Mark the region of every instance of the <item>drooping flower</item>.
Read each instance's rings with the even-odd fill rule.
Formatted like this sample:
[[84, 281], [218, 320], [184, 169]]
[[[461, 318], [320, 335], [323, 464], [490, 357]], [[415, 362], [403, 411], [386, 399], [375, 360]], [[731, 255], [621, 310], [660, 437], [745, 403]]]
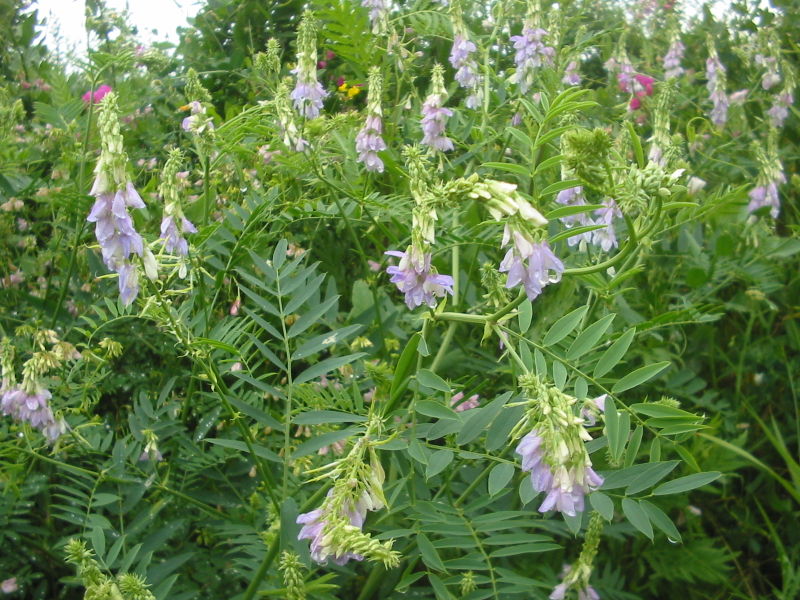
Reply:
[[662, 60], [665, 71], [665, 79], [672, 79], [677, 78], [685, 72], [681, 64], [682, 59], [685, 51], [685, 46], [676, 35], [673, 40], [667, 52], [664, 56]]
[[765, 69], [761, 83], [763, 89], [767, 91], [782, 81], [778, 68], [778, 62], [776, 57], [759, 53], [755, 55], [754, 62], [759, 66]]
[[529, 235], [519, 227], [506, 225], [502, 242], [502, 246], [511, 245], [499, 267], [499, 271], [507, 274], [506, 288], [510, 289], [522, 283], [529, 299], [533, 300], [541, 294], [542, 290], [546, 285], [560, 281], [564, 268], [563, 264], [554, 254], [545, 240], [534, 242]]
[[313, 119], [319, 116], [324, 100], [328, 94], [317, 79], [317, 63], [316, 22], [313, 15], [310, 11], [305, 11], [299, 27], [297, 42], [297, 67], [291, 71], [297, 76], [296, 84], [291, 94], [295, 109], [303, 116], [308, 119]]
[[274, 101], [274, 105], [277, 116], [277, 126], [283, 137], [284, 144], [291, 149], [297, 152], [302, 152], [309, 146], [309, 142], [301, 137], [300, 133], [294, 120], [294, 116], [291, 108], [288, 87], [283, 81], [277, 87]]
[[564, 84], [572, 86], [576, 86], [580, 84], [581, 80], [579, 65], [577, 61], [574, 60], [569, 62], [565, 70], [562, 80]]
[[618, 247], [618, 242], [615, 234], [614, 223], [614, 218], [621, 218], [622, 214], [616, 203], [613, 199], [607, 198], [603, 202], [603, 207], [594, 211], [597, 217], [596, 224], [605, 224], [604, 228], [592, 231], [592, 240], [594, 244], [600, 246], [603, 251], [607, 252], [613, 247]]
[[[365, 556], [347, 551], [342, 551], [331, 539], [331, 535], [325, 533], [330, 526], [332, 519], [345, 520], [352, 526], [361, 529], [366, 517], [367, 509], [371, 510], [368, 495], [365, 491], [363, 497], [357, 502], [350, 502], [344, 507], [342, 514], [332, 515], [330, 511], [332, 507], [325, 504], [320, 508], [298, 515], [296, 522], [303, 525], [298, 536], [298, 540], [307, 539], [311, 540], [310, 544], [311, 558], [319, 564], [326, 564], [329, 559], [340, 566], [345, 564], [350, 560], [362, 561]], [[331, 498], [331, 491], [327, 496]]]
[[604, 66], [610, 75], [615, 75], [619, 89], [624, 93], [632, 93], [632, 84], [634, 80], [635, 71], [633, 66], [624, 50], [620, 47], [616, 57], [613, 57], [604, 63]]
[[[556, 202], [568, 206], [585, 206], [587, 203], [584, 195], [582, 185], [561, 190], [556, 197]], [[582, 212], [576, 214], [564, 216], [559, 219], [568, 229], [577, 226], [590, 226], [596, 224], [586, 212]], [[574, 246], [582, 242], [591, 243], [592, 239], [592, 231], [588, 231], [583, 233], [569, 237], [567, 240], [568, 246]]]
[[373, 33], [380, 33], [386, 29], [387, 19], [391, 4], [390, 0], [361, 0], [362, 6], [369, 9], [369, 17]]
[[463, 392], [459, 391], [450, 398], [450, 405], [455, 412], [462, 412], [476, 408], [480, 406], [479, 401], [479, 395], [475, 394], [471, 396], [466, 400], [462, 402], [464, 396]]
[[756, 187], [749, 192], [750, 201], [748, 205], [748, 212], [753, 212], [768, 206], [771, 218], [777, 218], [780, 211], [780, 201], [778, 187], [786, 182], [786, 179], [777, 149], [777, 130], [773, 129], [769, 134], [766, 150], [760, 144], [753, 143], [753, 152], [760, 167], [756, 182]]
[[424, 253], [422, 262], [412, 260], [413, 251], [410, 245], [406, 252], [388, 251], [384, 253], [401, 259], [397, 266], [389, 266], [386, 270], [391, 277], [390, 281], [396, 285], [399, 290], [405, 294], [405, 301], [409, 309], [425, 304], [433, 309], [437, 303], [436, 298], [444, 297], [446, 293], [453, 294], [452, 287], [454, 283], [452, 276], [438, 274], [431, 266], [431, 253]]
[[789, 108], [793, 103], [794, 99], [790, 90], [786, 89], [775, 96], [774, 102], [772, 106], [767, 112], [773, 127], [777, 128], [781, 128], [789, 115]]
[[177, 149], [172, 149], [163, 170], [161, 184], [159, 189], [164, 205], [161, 227], [161, 238], [164, 242], [164, 247], [167, 252], [177, 255], [181, 258], [181, 263], [179, 269], [179, 275], [184, 278], [186, 274], [186, 266], [183, 260], [188, 254], [188, 244], [184, 234], [197, 232], [196, 226], [184, 216], [180, 201], [178, 175], [183, 154]]
[[386, 145], [382, 137], [383, 126], [381, 101], [382, 91], [382, 80], [378, 67], [372, 67], [369, 74], [369, 92], [366, 121], [356, 137], [356, 149], [358, 153], [358, 160], [364, 164], [367, 171], [376, 172], [383, 172], [385, 165], [377, 153], [386, 149]]
[[453, 150], [453, 142], [445, 134], [447, 119], [454, 113], [443, 106], [446, 96], [443, 75], [444, 71], [441, 65], [435, 64], [433, 68], [431, 93], [427, 97], [422, 106], [422, 117], [421, 122], [423, 133], [422, 144], [443, 152]]
[[513, 82], [517, 84], [522, 94], [526, 94], [535, 81], [536, 71], [543, 66], [552, 66], [555, 54], [554, 48], [547, 46], [544, 40], [548, 36], [548, 31], [534, 25], [534, 19], [529, 16], [524, 25], [521, 35], [511, 36], [515, 52], [515, 59], [516, 70], [513, 77]]
[[200, 101], [194, 100], [183, 108], [190, 110], [191, 114], [183, 119], [181, 126], [183, 130], [192, 133], [199, 135], [214, 130], [214, 125], [211, 119], [207, 114], [206, 107]]
[[105, 96], [112, 91], [112, 88], [106, 84], [103, 84], [93, 91], [89, 90], [82, 96], [82, 100], [87, 104], [96, 104], [100, 103]]
[[50, 442], [54, 442], [66, 429], [65, 423], [61, 420], [56, 420], [52, 411], [49, 401], [52, 397], [51, 393], [46, 389], [37, 385], [32, 390], [30, 385], [18, 385], [3, 392], [0, 398], [0, 408], [4, 414], [10, 416], [16, 420], [24, 422], [41, 431]]
[[725, 91], [726, 79], [726, 68], [722, 65], [712, 41], [710, 38], [708, 43], [709, 53], [709, 57], [706, 62], [707, 88], [710, 94], [710, 99], [713, 105], [709, 116], [711, 120], [716, 126], [721, 127], [726, 123], [729, 103], [729, 98]]
[[16, 577], [12, 577], [2, 581], [0, 584], [0, 590], [5, 594], [11, 594], [17, 591], [19, 588]]
[[460, 2], [453, 2], [450, 7], [451, 16], [454, 34], [454, 39], [449, 59], [450, 63], [456, 71], [455, 79], [461, 87], [469, 92], [465, 103], [468, 108], [474, 109], [481, 105], [483, 98], [483, 92], [482, 85], [483, 79], [478, 70], [478, 65], [474, 55], [477, 51], [477, 45], [469, 39], [469, 35], [464, 21]]
[[778, 186], [786, 181], [785, 176], [781, 173], [779, 178], [769, 181], [759, 185], [749, 192], [750, 201], [748, 205], [748, 212], [752, 213], [757, 210], [764, 207], [770, 207], [770, 217], [777, 218], [780, 211], [780, 200], [778, 190]]

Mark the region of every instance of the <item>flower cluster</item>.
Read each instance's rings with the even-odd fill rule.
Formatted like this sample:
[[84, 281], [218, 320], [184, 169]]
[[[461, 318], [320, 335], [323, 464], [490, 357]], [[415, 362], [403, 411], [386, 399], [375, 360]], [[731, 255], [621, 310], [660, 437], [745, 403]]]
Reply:
[[291, 108], [288, 87], [284, 82], [280, 82], [275, 95], [274, 104], [278, 122], [277, 125], [283, 137], [283, 141], [286, 146], [297, 152], [303, 152], [309, 145], [308, 141], [301, 137], [300, 133], [294, 120], [294, 116]]
[[513, 82], [517, 84], [522, 94], [526, 94], [535, 81], [536, 71], [543, 66], [552, 66], [555, 54], [554, 48], [546, 45], [544, 40], [548, 34], [547, 30], [535, 26], [530, 16], [524, 24], [521, 34], [510, 38], [514, 45], [516, 71], [513, 77]]
[[564, 75], [562, 79], [562, 83], [571, 86], [575, 86], [579, 85], [581, 81], [580, 70], [579, 71], [580, 66], [578, 62], [572, 59], [568, 64], [565, 70]]
[[108, 84], [101, 84], [96, 90], [92, 91], [87, 91], [82, 97], [83, 102], [87, 104], [96, 104], [100, 103], [105, 96], [113, 90]]
[[367, 171], [378, 172], [383, 172], [385, 165], [377, 153], [387, 148], [382, 136], [383, 129], [381, 101], [382, 91], [382, 79], [378, 67], [372, 67], [369, 74], [369, 91], [366, 122], [356, 137], [356, 147], [359, 161], [363, 163]]
[[387, 20], [390, 7], [390, 0], [361, 0], [362, 6], [369, 9], [369, 17], [373, 33], [377, 34], [383, 32], [387, 26]]
[[709, 39], [709, 57], [706, 62], [707, 89], [710, 94], [710, 99], [713, 106], [709, 116], [712, 122], [719, 127], [723, 126], [727, 121], [727, 116], [729, 104], [729, 99], [725, 91], [726, 81], [726, 68], [722, 65], [712, 41]]
[[603, 521], [599, 513], [594, 511], [587, 527], [582, 550], [576, 563], [571, 566], [565, 565], [562, 571], [562, 581], [556, 585], [549, 597], [550, 600], [565, 600], [571, 590], [576, 592], [578, 600], [600, 600], [599, 594], [589, 583], [593, 568], [593, 562], [598, 549], [603, 527]]
[[619, 89], [624, 93], [633, 93], [632, 85], [635, 72], [634, 68], [623, 48], [620, 47], [616, 56], [612, 56], [609, 60], [604, 63], [604, 66], [610, 75], [615, 75]]
[[760, 166], [759, 174], [756, 181], [757, 186], [749, 192], [750, 200], [747, 211], [751, 213], [765, 207], [769, 207], [769, 213], [772, 218], [777, 218], [780, 211], [780, 201], [778, 187], [786, 182], [786, 178], [783, 172], [783, 168], [777, 153], [776, 147], [777, 143], [775, 130], [770, 133], [768, 141], [768, 148], [766, 152], [760, 145], [754, 144], [753, 151]]
[[464, 393], [460, 391], [453, 395], [450, 400], [450, 405], [455, 412], [462, 412], [476, 408], [480, 406], [478, 394], [474, 394], [462, 402], [464, 397]]
[[305, 11], [298, 30], [297, 47], [297, 67], [291, 71], [297, 76], [296, 84], [291, 94], [295, 109], [303, 116], [308, 119], [312, 119], [318, 117], [327, 93], [317, 79], [317, 67], [316, 22], [313, 15], [310, 11]]
[[433, 68], [431, 91], [423, 103], [421, 123], [423, 132], [422, 144], [443, 152], [453, 150], [453, 142], [445, 134], [447, 119], [454, 113], [443, 106], [447, 94], [444, 86], [443, 67], [436, 63]]
[[793, 95], [788, 87], [776, 95], [772, 107], [767, 111], [772, 127], [781, 128], [789, 115], [789, 107], [793, 104], [794, 100]]
[[213, 131], [214, 125], [211, 119], [207, 114], [206, 107], [200, 101], [194, 100], [182, 108], [190, 110], [191, 114], [183, 119], [181, 126], [183, 130], [198, 135]]
[[767, 91], [782, 81], [778, 68], [778, 62], [775, 56], [764, 55], [759, 53], [755, 55], [754, 62], [759, 66], [765, 69], [761, 82], [762, 88]]
[[629, 103], [629, 109], [633, 111], [641, 108], [642, 100], [646, 97], [652, 96], [654, 89], [654, 78], [640, 74], [635, 74], [629, 83], [628, 87], [633, 95]]
[[664, 76], [666, 80], [677, 78], [685, 72], [681, 64], [682, 59], [686, 48], [685, 46], [676, 35], [673, 39], [667, 52], [662, 59], [663, 65], [665, 71]]
[[145, 204], [133, 186], [126, 172], [127, 160], [119, 127], [116, 93], [111, 92], [101, 101], [99, 124], [102, 148], [100, 157], [95, 170], [96, 178], [90, 193], [97, 198], [86, 221], [95, 223], [96, 237], [101, 248], [104, 262], [108, 268], [118, 273], [120, 298], [124, 305], [130, 305], [139, 293], [138, 268], [129, 260], [132, 254], [149, 259], [153, 257], [148, 250], [146, 258], [142, 239], [135, 228], [127, 208], [144, 208]]
[[534, 241], [531, 235], [526, 231], [512, 222], [505, 227], [501, 246], [511, 245], [500, 265], [499, 271], [507, 274], [506, 288], [510, 289], [522, 283], [529, 299], [533, 300], [541, 294], [542, 290], [547, 284], [559, 282], [565, 266], [554, 254], [545, 240]]
[[[197, 229], [183, 214], [178, 191], [178, 174], [182, 159], [181, 150], [173, 149], [170, 153], [162, 173], [162, 180], [159, 190], [164, 202], [163, 215], [161, 225], [161, 238], [164, 242], [165, 251], [177, 255], [183, 259], [188, 255], [188, 243], [184, 236], [188, 233], [196, 233]], [[180, 277], [185, 277], [186, 273], [185, 261], [181, 260], [181, 265], [179, 273]]]
[[415, 254], [411, 245], [405, 252], [393, 251], [388, 251], [384, 254], [401, 258], [398, 266], [389, 266], [386, 270], [391, 277], [390, 281], [396, 285], [399, 290], [405, 294], [405, 301], [409, 309], [425, 304], [433, 309], [437, 304], [436, 298], [444, 297], [448, 293], [452, 295], [454, 282], [451, 276], [438, 274], [431, 264], [431, 253], [424, 253], [420, 259], [414, 260]]
[[456, 70], [455, 79], [461, 87], [468, 91], [468, 96], [465, 103], [468, 108], [475, 109], [483, 102], [482, 77], [478, 72], [478, 66], [474, 56], [477, 50], [476, 44], [470, 41], [461, 10], [460, 2], [452, 2], [450, 11], [453, 23], [454, 39], [449, 59], [450, 64]]
[[[577, 186], [564, 189], [559, 192], [555, 199], [557, 203], [567, 206], [584, 206], [587, 204], [582, 186]], [[595, 224], [585, 211], [575, 214], [564, 216], [559, 219], [568, 229], [577, 226], [590, 226]], [[582, 242], [590, 243], [592, 240], [592, 231], [588, 231], [583, 233], [569, 237], [567, 240], [568, 246], [574, 246]]]
[[554, 387], [546, 385], [535, 375], [530, 374], [520, 378], [520, 383], [530, 403], [527, 423], [533, 422], [533, 429], [523, 437], [516, 449], [516, 453], [522, 457], [521, 469], [531, 473], [531, 483], [535, 491], [546, 493], [545, 498], [538, 510], [543, 513], [554, 509], [572, 517], [584, 510], [584, 496], [602, 485], [603, 479], [592, 468], [592, 464], [583, 442], [592, 440], [585, 428], [583, 417], [573, 414], [573, 405], [578, 401]]

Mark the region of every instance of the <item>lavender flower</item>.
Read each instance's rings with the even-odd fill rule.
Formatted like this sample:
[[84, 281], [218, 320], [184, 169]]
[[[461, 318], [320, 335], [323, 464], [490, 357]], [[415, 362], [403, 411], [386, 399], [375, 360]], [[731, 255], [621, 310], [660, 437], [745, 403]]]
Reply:
[[479, 395], [475, 394], [471, 396], [466, 400], [462, 402], [464, 397], [464, 393], [460, 391], [453, 395], [450, 400], [450, 405], [455, 412], [462, 412], [476, 408], [480, 406], [479, 401]]
[[604, 63], [604, 66], [610, 74], [615, 74], [618, 84], [620, 90], [625, 93], [633, 93], [632, 86], [634, 82], [635, 71], [626, 54], [622, 50], [618, 59], [613, 57]]
[[361, 0], [362, 6], [369, 9], [369, 17], [373, 33], [380, 33], [385, 27], [386, 21], [390, 7], [390, 0]]
[[554, 436], [545, 436], [538, 428], [534, 429], [524, 437], [515, 450], [522, 458], [522, 470], [531, 473], [531, 482], [535, 491], [546, 493], [546, 497], [537, 510], [544, 513], [554, 509], [572, 517], [584, 510], [584, 496], [602, 485], [603, 479], [593, 469], [587, 455], [584, 461], [574, 462], [566, 444], [555, 444], [553, 440]]
[[671, 79], [676, 78], [683, 74], [685, 70], [682, 68], [681, 63], [685, 49], [685, 45], [675, 36], [667, 52], [664, 56], [662, 60], [665, 71], [665, 79]]
[[207, 116], [205, 107], [200, 101], [192, 101], [187, 106], [191, 112], [191, 115], [183, 119], [181, 127], [185, 131], [200, 135], [206, 132], [215, 130], [211, 118]]
[[[344, 565], [350, 560], [362, 561], [364, 556], [350, 552], [342, 552], [330, 540], [331, 535], [326, 535], [326, 530], [329, 526], [332, 517], [326, 511], [326, 503], [322, 507], [311, 512], [300, 514], [295, 521], [303, 526], [298, 536], [298, 540], [307, 539], [311, 540], [310, 546], [311, 558], [319, 564], [326, 564], [329, 557], [338, 565]], [[367, 510], [367, 504], [362, 500], [344, 510], [345, 515], [338, 515], [339, 519], [346, 518], [350, 525], [359, 529], [363, 526]]]
[[[481, 88], [482, 78], [477, 72], [478, 68], [477, 63], [472, 55], [477, 51], [476, 45], [466, 37], [465, 33], [456, 33], [449, 60], [456, 72], [455, 78], [461, 87], [471, 91], [465, 103], [467, 107], [473, 109], [478, 107], [482, 101], [482, 92]], [[463, 22], [458, 21], [456, 29], [464, 29]]]
[[33, 427], [40, 430], [50, 442], [54, 442], [66, 429], [65, 423], [61, 420], [56, 421], [49, 403], [52, 396], [48, 390], [40, 387], [30, 390], [22, 386], [14, 386], [3, 392], [0, 398], [0, 410], [6, 415], [10, 416], [16, 420], [28, 423]]
[[766, 70], [762, 77], [762, 87], [766, 92], [776, 85], [781, 82], [781, 77], [778, 71], [777, 59], [773, 56], [765, 56], [762, 54], [756, 54], [753, 61], [758, 65], [764, 67]]
[[772, 218], [777, 218], [780, 211], [780, 200], [778, 190], [778, 185], [785, 183], [786, 179], [781, 172], [775, 179], [758, 186], [749, 192], [750, 201], [748, 205], [748, 212], [752, 213], [757, 210], [766, 206], [770, 207], [770, 214]]
[[[178, 177], [182, 156], [180, 150], [174, 149], [170, 153], [162, 174], [162, 180], [159, 190], [164, 202], [164, 207], [161, 225], [161, 238], [164, 242], [164, 246], [167, 252], [183, 257], [188, 256], [188, 243], [184, 236], [187, 233], [196, 233], [197, 229], [183, 214], [180, 199]], [[180, 276], [184, 278], [186, 271], [185, 264], [181, 260]]]
[[[587, 204], [583, 191], [582, 185], [561, 190], [556, 197], [556, 202], [568, 206], [583, 206]], [[595, 224], [593, 220], [585, 212], [566, 216], [559, 219], [567, 228], [571, 228], [575, 226], [590, 226]], [[573, 235], [567, 239], [568, 245], [572, 247], [582, 242], [590, 243], [592, 240], [592, 230], [578, 235]]]
[[706, 62], [707, 88], [710, 93], [710, 99], [713, 105], [710, 115], [710, 119], [716, 126], [720, 127], [726, 124], [729, 101], [728, 97], [725, 91], [726, 70], [719, 59], [713, 44], [709, 41], [709, 47], [710, 55]]
[[543, 66], [552, 66], [555, 54], [555, 50], [545, 44], [543, 40], [548, 34], [547, 30], [533, 26], [532, 19], [528, 18], [521, 34], [510, 38], [514, 45], [516, 70], [513, 80], [520, 88], [520, 93], [525, 94], [533, 84], [536, 70]]
[[386, 145], [381, 135], [383, 127], [381, 102], [382, 88], [382, 82], [378, 67], [373, 67], [369, 74], [369, 96], [366, 121], [363, 127], [356, 136], [356, 147], [359, 161], [363, 163], [367, 171], [378, 172], [383, 172], [384, 164], [377, 153], [386, 149]]
[[291, 71], [298, 76], [296, 85], [291, 95], [296, 110], [307, 119], [313, 119], [319, 116], [325, 98], [328, 94], [318, 81], [316, 72], [317, 66], [316, 23], [313, 14], [307, 10], [301, 21], [298, 33], [298, 40], [297, 67]]
[[[578, 600], [600, 600], [600, 597], [596, 590], [591, 586], [586, 586], [588, 587], [578, 589], [577, 594]], [[550, 600], [563, 600], [567, 597], [566, 595], [570, 587], [568, 584], [562, 582], [555, 587], [549, 597]]]
[[184, 257], [188, 255], [188, 243], [184, 236], [185, 233], [196, 233], [197, 229], [185, 216], [178, 218], [171, 216], [165, 216], [161, 223], [161, 237], [164, 241], [166, 251], [174, 254], [178, 254]]
[[600, 246], [606, 253], [613, 247], [618, 247], [618, 242], [615, 233], [613, 222], [614, 218], [621, 218], [622, 214], [613, 199], [607, 198], [603, 201], [603, 207], [595, 211], [595, 214], [598, 218], [595, 224], [605, 224], [605, 228], [592, 231], [592, 240], [594, 244]]
[[303, 152], [309, 145], [308, 141], [302, 138], [295, 122], [290, 103], [289, 92], [288, 88], [283, 81], [278, 86], [275, 96], [274, 104], [278, 122], [278, 128], [282, 135], [284, 144], [288, 147], [297, 152]]
[[572, 86], [576, 86], [580, 84], [581, 78], [579, 68], [579, 63], [573, 60], [569, 62], [565, 70], [564, 75], [562, 79], [562, 83]]
[[505, 247], [513, 239], [513, 243], [500, 265], [499, 271], [508, 273], [506, 284], [506, 288], [510, 289], [522, 283], [529, 299], [533, 300], [541, 294], [542, 290], [547, 284], [559, 282], [565, 266], [553, 253], [546, 241], [534, 242], [524, 233], [516, 228], [511, 228], [507, 225], [505, 229], [502, 243]]
[[792, 94], [789, 90], [785, 90], [776, 96], [772, 107], [767, 112], [772, 124], [774, 128], [781, 128], [789, 115], [789, 108], [793, 103], [794, 99]]
[[431, 267], [431, 254], [427, 253], [423, 255], [422, 264], [414, 265], [411, 257], [413, 248], [409, 247], [406, 252], [388, 251], [384, 254], [401, 258], [399, 266], [389, 266], [386, 270], [391, 277], [390, 281], [395, 284], [399, 290], [405, 294], [405, 300], [409, 309], [425, 304], [432, 308], [436, 306], [436, 297], [444, 297], [446, 293], [454, 294], [452, 287], [454, 283], [452, 276], [437, 274]]
[[453, 142], [445, 135], [446, 121], [453, 114], [451, 110], [443, 107], [446, 94], [443, 77], [443, 68], [437, 64], [433, 67], [432, 86], [431, 92], [423, 103], [421, 124], [424, 136], [421, 143], [442, 152], [453, 150]]

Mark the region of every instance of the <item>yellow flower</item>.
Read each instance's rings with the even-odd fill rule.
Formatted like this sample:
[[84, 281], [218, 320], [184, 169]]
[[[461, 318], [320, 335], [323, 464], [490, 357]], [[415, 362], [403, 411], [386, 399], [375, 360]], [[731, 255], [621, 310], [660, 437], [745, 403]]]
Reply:
[[338, 87], [338, 91], [344, 93], [348, 91], [348, 86], [346, 82], [344, 83], [343, 83]]
[[357, 86], [352, 86], [347, 90], [347, 94], [349, 98], [353, 98], [361, 92], [361, 87]]

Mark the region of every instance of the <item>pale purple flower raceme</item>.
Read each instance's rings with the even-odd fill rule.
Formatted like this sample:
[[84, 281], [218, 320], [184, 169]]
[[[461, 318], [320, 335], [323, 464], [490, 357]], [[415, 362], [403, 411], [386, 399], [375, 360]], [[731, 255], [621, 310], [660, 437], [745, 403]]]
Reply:
[[305, 12], [299, 28], [297, 42], [298, 46], [297, 59], [297, 66], [291, 72], [297, 76], [296, 84], [291, 94], [295, 109], [307, 119], [313, 119], [319, 116], [324, 100], [328, 94], [317, 79], [317, 61], [316, 28], [315, 20], [310, 12]]
[[207, 116], [205, 107], [198, 101], [191, 101], [188, 106], [191, 113], [189, 117], [184, 118], [181, 125], [183, 130], [189, 132], [197, 134], [201, 134], [205, 132], [214, 130], [214, 125], [210, 117]]
[[773, 105], [767, 112], [773, 126], [777, 128], [781, 128], [789, 115], [789, 108], [793, 103], [794, 99], [792, 93], [788, 91], [784, 91], [776, 95]]
[[748, 212], [752, 213], [757, 210], [764, 207], [770, 207], [770, 214], [772, 218], [777, 218], [780, 211], [780, 200], [778, 190], [778, 186], [786, 182], [785, 176], [780, 172], [775, 179], [758, 186], [749, 192], [750, 201], [748, 205]]
[[367, 171], [376, 172], [383, 172], [385, 165], [377, 153], [386, 149], [386, 145], [382, 137], [383, 130], [381, 101], [382, 89], [382, 83], [380, 72], [377, 68], [372, 68], [369, 74], [369, 94], [366, 119], [364, 125], [356, 137], [356, 149], [358, 153], [358, 160], [364, 164]]
[[514, 45], [516, 70], [513, 81], [519, 86], [521, 93], [526, 94], [533, 84], [536, 70], [543, 66], [552, 66], [555, 54], [554, 48], [547, 46], [543, 40], [548, 34], [547, 30], [526, 23], [521, 34], [510, 38]]
[[411, 258], [411, 249], [405, 252], [393, 251], [388, 251], [384, 254], [401, 258], [399, 265], [387, 267], [386, 271], [391, 276], [390, 281], [396, 285], [399, 290], [405, 294], [405, 301], [409, 309], [425, 304], [433, 309], [436, 305], [436, 298], [444, 297], [446, 293], [453, 294], [452, 287], [454, 283], [452, 276], [437, 274], [431, 267], [431, 253], [424, 254], [422, 264], [415, 265]]
[[579, 63], [573, 60], [569, 62], [565, 70], [564, 75], [562, 79], [562, 83], [572, 86], [576, 86], [580, 84], [581, 78], [579, 68]]
[[56, 420], [49, 403], [52, 396], [48, 390], [40, 387], [31, 394], [21, 386], [14, 386], [4, 391], [0, 397], [0, 411], [16, 420], [28, 423], [33, 427], [40, 430], [50, 442], [54, 442], [66, 429], [65, 423], [61, 420]]
[[[586, 200], [584, 196], [582, 185], [561, 190], [556, 197], [556, 202], [568, 206], [583, 206], [587, 204]], [[595, 224], [593, 220], [585, 212], [562, 217], [559, 219], [567, 228], [571, 228], [575, 226], [590, 226]], [[588, 231], [568, 238], [567, 242], [569, 246], [574, 246], [582, 242], [591, 243], [592, 239], [592, 232]]]
[[706, 64], [707, 88], [710, 93], [710, 99], [713, 105], [710, 115], [711, 121], [718, 126], [722, 126], [726, 123], [729, 103], [729, 98], [725, 91], [725, 68], [720, 61], [715, 52], [713, 55], [708, 58]]
[[621, 218], [622, 214], [614, 200], [607, 197], [603, 202], [603, 207], [594, 211], [597, 217], [596, 224], [604, 224], [605, 228], [592, 231], [592, 240], [594, 244], [600, 246], [603, 251], [607, 252], [613, 247], [617, 247], [618, 245], [613, 222], [615, 218]]
[[537, 510], [544, 513], [554, 509], [573, 517], [579, 512], [584, 512], [584, 496], [603, 484], [603, 479], [592, 469], [591, 464], [571, 464], [569, 452], [563, 444], [553, 444], [535, 428], [520, 441], [515, 452], [522, 457], [522, 471], [530, 472], [532, 485], [535, 491], [546, 493], [545, 499]]
[[478, 67], [477, 63], [472, 55], [478, 50], [475, 43], [471, 41], [463, 34], [456, 34], [454, 40], [449, 60], [456, 72], [455, 78], [461, 87], [471, 91], [466, 101], [467, 108], [477, 108], [482, 100], [482, 93], [481, 89], [482, 77], [477, 73]]
[[767, 91], [776, 85], [781, 82], [781, 77], [778, 71], [778, 66], [777, 59], [773, 56], [766, 56], [762, 54], [756, 54], [753, 61], [758, 65], [766, 69], [765, 73], [763, 74], [761, 83], [763, 89]]
[[361, 0], [362, 6], [369, 9], [369, 17], [373, 32], [375, 33], [379, 32], [388, 14], [391, 4], [389, 0]]
[[165, 215], [161, 223], [161, 238], [165, 241], [165, 251], [185, 257], [188, 255], [188, 243], [184, 236], [187, 233], [197, 233], [196, 227], [184, 216], [178, 219], [171, 215]]
[[506, 226], [502, 243], [503, 247], [512, 242], [512, 246], [507, 252], [498, 270], [507, 274], [506, 288], [510, 289], [522, 283], [529, 299], [533, 300], [541, 294], [542, 290], [547, 284], [559, 282], [565, 266], [554, 254], [546, 241], [534, 242], [517, 229], [512, 229]]
[[671, 79], [676, 78], [683, 74], [684, 70], [681, 63], [685, 49], [685, 45], [678, 39], [675, 39], [671, 44], [667, 52], [664, 56], [662, 60], [665, 71], [665, 79]]
[[435, 95], [431, 95], [426, 100], [422, 108], [422, 117], [421, 122], [424, 136], [421, 143], [443, 152], [453, 150], [454, 146], [452, 140], [445, 135], [446, 121], [453, 114], [451, 110], [441, 106], [441, 101], [439, 96]]
[[[325, 531], [330, 517], [326, 512], [324, 503], [323, 507], [298, 515], [296, 522], [303, 525], [298, 536], [298, 540], [307, 539], [311, 540], [310, 544], [311, 558], [319, 564], [326, 564], [329, 558], [336, 564], [341, 566], [352, 560], [362, 561], [364, 556], [350, 552], [340, 552], [328, 538]], [[363, 499], [346, 509], [344, 515], [351, 525], [360, 529], [363, 525], [369, 507]]]

